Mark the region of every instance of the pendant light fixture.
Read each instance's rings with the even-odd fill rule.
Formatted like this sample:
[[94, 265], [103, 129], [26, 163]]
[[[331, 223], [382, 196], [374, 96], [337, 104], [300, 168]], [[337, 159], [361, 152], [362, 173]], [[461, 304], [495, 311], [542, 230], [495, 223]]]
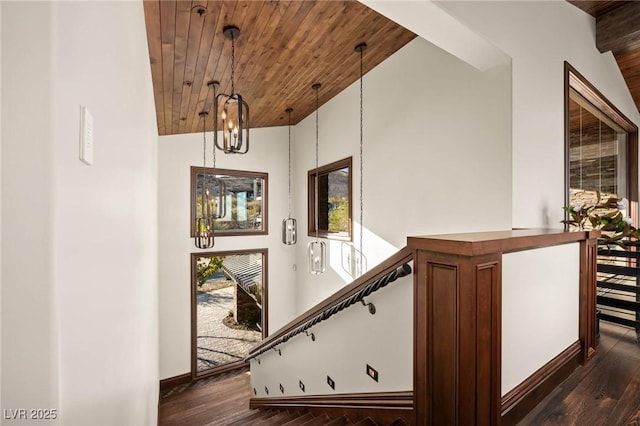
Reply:
[[[214, 173], [212, 180], [212, 185], [208, 189], [215, 190], [217, 186], [217, 191], [214, 191], [214, 194], [210, 194], [212, 206], [210, 211], [215, 220], [226, 216], [226, 206], [227, 208], [226, 195], [227, 192], [225, 180], [215, 177]], [[209, 90], [214, 90], [214, 102], [217, 95], [217, 90], [220, 84], [218, 81], [214, 80], [207, 83]], [[212, 167], [215, 171], [216, 165], [216, 150], [213, 146], [212, 153]]]
[[364, 272], [365, 266], [365, 261], [363, 249], [363, 236], [364, 232], [363, 213], [363, 181], [364, 183], [363, 174], [363, 52], [367, 49], [367, 44], [363, 42], [359, 44], [355, 47], [355, 51], [360, 54], [360, 147], [360, 208], [360, 219], [359, 248], [359, 254], [357, 259], [356, 270], [357, 275], [360, 276]]
[[326, 257], [326, 246], [324, 242], [319, 241], [318, 234], [318, 163], [319, 141], [319, 126], [318, 121], [319, 99], [318, 92], [321, 86], [321, 83], [314, 83], [311, 88], [315, 91], [316, 101], [315, 119], [316, 123], [315, 130], [315, 138], [316, 142], [315, 147], [315, 172], [315, 208], [316, 210], [314, 215], [315, 219], [315, 241], [310, 242], [308, 245], [308, 268], [310, 273], [318, 275], [325, 273]]
[[208, 114], [205, 110], [199, 113], [203, 123], [203, 168], [202, 189], [200, 197], [201, 203], [201, 211], [198, 215], [196, 203], [196, 217], [194, 225], [195, 234], [194, 239], [195, 246], [200, 249], [207, 249], [213, 247], [214, 243], [214, 219], [210, 211], [210, 207], [207, 184], [206, 161], [206, 118]]
[[[215, 97], [214, 108], [214, 143], [216, 147], [226, 153], [241, 154], [246, 154], [249, 149], [249, 107], [240, 94], [235, 92], [235, 41], [240, 34], [240, 29], [235, 26], [226, 26], [223, 30], [223, 35], [227, 38], [231, 39], [231, 94], [220, 93]], [[222, 126], [222, 144], [219, 143], [218, 134], [218, 125], [220, 122]]]
[[288, 108], [284, 111], [288, 114], [288, 217], [282, 221], [282, 242], [286, 245], [294, 245], [297, 241], [297, 223], [296, 219], [291, 217], [291, 140], [291, 116], [292, 108]]

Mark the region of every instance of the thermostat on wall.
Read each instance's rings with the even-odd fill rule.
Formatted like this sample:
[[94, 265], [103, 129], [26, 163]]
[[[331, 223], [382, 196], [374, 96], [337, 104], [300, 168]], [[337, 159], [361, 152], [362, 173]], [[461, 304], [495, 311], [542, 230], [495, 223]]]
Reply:
[[93, 135], [93, 117], [87, 108], [81, 105], [80, 116], [80, 160], [88, 165], [93, 165], [93, 150], [94, 146]]

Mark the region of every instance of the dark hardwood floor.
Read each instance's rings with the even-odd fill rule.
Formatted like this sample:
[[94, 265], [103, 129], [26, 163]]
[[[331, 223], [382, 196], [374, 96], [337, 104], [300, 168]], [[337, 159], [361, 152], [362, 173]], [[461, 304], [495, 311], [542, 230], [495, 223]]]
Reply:
[[[640, 346], [637, 342], [635, 330], [601, 322], [600, 336], [596, 357], [585, 366], [578, 367], [571, 375], [528, 414], [518, 425], [556, 425], [597, 426], [640, 425]], [[267, 425], [292, 424], [353, 424], [344, 418], [333, 420], [309, 417], [300, 413], [254, 412], [249, 410], [248, 402], [251, 395], [249, 374], [246, 369], [236, 373], [228, 373], [224, 376], [203, 380], [165, 392], [159, 406], [159, 424], [187, 426], [243, 424], [262, 424]]]
[[640, 346], [637, 342], [635, 330], [604, 322], [600, 322], [600, 336], [595, 357], [587, 365], [579, 367], [559, 386], [553, 391], [522, 420], [518, 425], [558, 425], [597, 426], [640, 425]]

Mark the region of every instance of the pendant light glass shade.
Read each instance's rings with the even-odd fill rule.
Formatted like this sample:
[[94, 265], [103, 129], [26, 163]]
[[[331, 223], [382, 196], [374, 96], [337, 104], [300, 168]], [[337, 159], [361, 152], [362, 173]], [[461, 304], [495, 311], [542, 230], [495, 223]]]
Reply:
[[288, 150], [289, 154], [288, 161], [288, 217], [282, 221], [282, 242], [286, 245], [294, 245], [297, 241], [297, 223], [296, 219], [291, 217], [291, 116], [292, 108], [288, 108], [284, 111], [288, 113]]
[[288, 217], [282, 221], [282, 240], [284, 244], [288, 245], [292, 245], [296, 244], [297, 240], [297, 222], [295, 218]]
[[[231, 94], [220, 93], [215, 96], [214, 107], [214, 143], [216, 147], [226, 153], [241, 154], [246, 154], [249, 149], [249, 107], [240, 94], [235, 93], [235, 40], [240, 34], [239, 28], [234, 26], [228, 26], [223, 29], [224, 36], [231, 39], [232, 45], [231, 70]], [[222, 142], [221, 144], [218, 135], [218, 131], [222, 131]]]
[[211, 204], [209, 198], [209, 191], [207, 187], [206, 160], [206, 118], [208, 113], [203, 111], [198, 114], [203, 119], [203, 177], [201, 194], [200, 198], [201, 202], [201, 210], [199, 216], [197, 213], [194, 225], [195, 234], [194, 235], [194, 243], [197, 248], [202, 249], [207, 249], [214, 246], [214, 218], [211, 214], [210, 208]]
[[326, 244], [318, 239], [318, 185], [318, 163], [319, 141], [319, 121], [318, 117], [319, 101], [318, 91], [321, 86], [321, 83], [316, 83], [311, 86], [315, 92], [316, 98], [316, 107], [315, 116], [316, 126], [315, 130], [316, 144], [315, 156], [316, 168], [316, 175], [315, 182], [316, 186], [315, 191], [316, 196], [315, 205], [316, 211], [314, 216], [316, 221], [315, 225], [316, 235], [316, 239], [308, 244], [308, 267], [309, 273], [318, 275], [325, 273], [326, 261]]
[[309, 273], [318, 275], [324, 273], [326, 268], [326, 246], [324, 242], [316, 240], [309, 243], [308, 246], [308, 267]]

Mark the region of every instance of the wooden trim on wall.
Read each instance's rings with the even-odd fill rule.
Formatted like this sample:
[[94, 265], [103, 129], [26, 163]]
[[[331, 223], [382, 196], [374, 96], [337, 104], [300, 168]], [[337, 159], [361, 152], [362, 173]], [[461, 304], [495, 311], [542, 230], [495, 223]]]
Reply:
[[269, 398], [250, 398], [250, 409], [299, 409], [315, 413], [327, 413], [330, 417], [335, 418], [345, 415], [352, 421], [360, 421], [368, 417], [380, 424], [390, 424], [400, 418], [409, 424], [414, 424], [413, 417], [413, 391], [404, 392], [367, 393], [345, 394], [334, 394], [310, 396], [281, 397]]
[[166, 390], [177, 386], [189, 383], [192, 381], [192, 375], [189, 371], [189, 373], [185, 373], [180, 375], [160, 380], [159, 388], [161, 393]]
[[232, 362], [215, 367], [202, 372], [197, 372], [197, 287], [196, 266], [197, 258], [202, 257], [225, 256], [260, 253], [263, 257], [262, 274], [262, 325], [262, 339], [265, 339], [268, 335], [268, 248], [259, 248], [257, 249], [231, 250], [225, 251], [207, 251], [191, 253], [191, 356], [191, 376], [193, 380], [215, 375], [228, 371], [246, 366], [248, 363], [243, 360]]
[[568, 377], [574, 369], [578, 366], [582, 356], [581, 342], [580, 344], [578, 340], [538, 370], [517, 386], [502, 397], [501, 409], [502, 413], [502, 426], [515, 425], [549, 393]]

